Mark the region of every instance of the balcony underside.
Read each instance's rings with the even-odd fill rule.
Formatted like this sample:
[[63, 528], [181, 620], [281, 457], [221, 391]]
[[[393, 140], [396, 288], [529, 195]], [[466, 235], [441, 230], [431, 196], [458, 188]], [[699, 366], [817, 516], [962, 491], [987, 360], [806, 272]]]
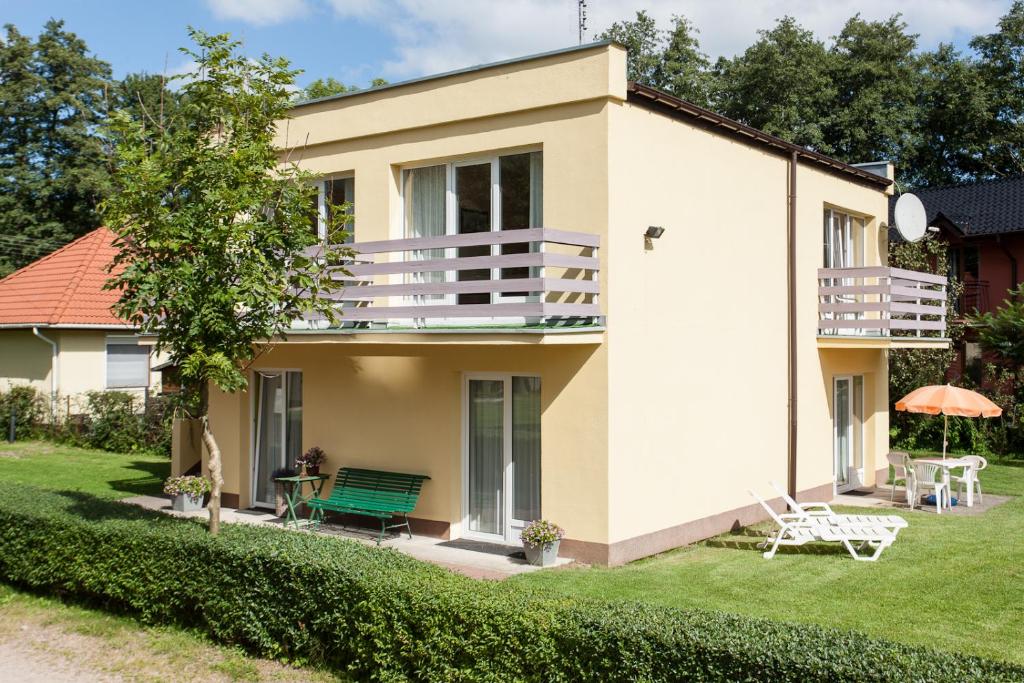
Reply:
[[948, 348], [951, 342], [949, 338], [929, 337], [907, 337], [856, 335], [845, 336], [839, 335], [818, 335], [817, 340], [817, 348], [846, 349], [888, 349], [907, 348], [930, 349], [943, 349]]

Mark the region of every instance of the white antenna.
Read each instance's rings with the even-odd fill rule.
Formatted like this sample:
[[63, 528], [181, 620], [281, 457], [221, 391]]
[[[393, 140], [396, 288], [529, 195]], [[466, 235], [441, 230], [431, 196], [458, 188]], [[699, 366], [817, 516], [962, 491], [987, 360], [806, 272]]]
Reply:
[[587, 4], [586, 0], [578, 0], [578, 40], [580, 45], [582, 45], [586, 34]]

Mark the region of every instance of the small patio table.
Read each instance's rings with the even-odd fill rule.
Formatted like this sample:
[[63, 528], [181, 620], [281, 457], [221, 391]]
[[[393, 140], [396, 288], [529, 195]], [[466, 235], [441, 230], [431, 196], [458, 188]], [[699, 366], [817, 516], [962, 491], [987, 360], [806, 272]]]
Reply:
[[[304, 503], [315, 497], [320, 497], [324, 485], [331, 475], [324, 474], [318, 475], [301, 475], [276, 478], [275, 482], [281, 482], [285, 484], [285, 499], [287, 507], [286, 519], [283, 526], [287, 527], [289, 523], [293, 523], [296, 529], [318, 525], [313, 520], [307, 519], [300, 520], [296, 511], [299, 504]], [[303, 497], [302, 490], [305, 483], [310, 483], [311, 494]]]
[[[943, 480], [946, 485], [950, 500], [952, 497], [952, 491], [950, 487], [950, 473], [951, 469], [964, 468], [970, 469], [973, 465], [972, 461], [959, 458], [920, 458], [913, 461], [936, 465], [943, 469]], [[973, 483], [967, 489], [966, 503], [967, 507], [973, 507], [973, 496], [974, 488]]]

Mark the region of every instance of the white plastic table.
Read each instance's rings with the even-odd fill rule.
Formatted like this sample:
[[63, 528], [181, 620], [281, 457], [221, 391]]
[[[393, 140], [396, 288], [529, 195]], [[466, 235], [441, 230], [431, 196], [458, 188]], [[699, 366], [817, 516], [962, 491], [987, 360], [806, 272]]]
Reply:
[[[972, 468], [973, 462], [960, 458], [923, 458], [912, 461], [937, 465], [943, 470], [943, 479], [949, 492], [949, 498], [952, 499], [952, 491], [950, 485], [950, 472], [952, 469], [965, 468], [966, 476], [972, 477], [976, 474]], [[972, 479], [967, 488], [966, 503], [967, 507], [973, 507], [973, 496], [974, 486]]]

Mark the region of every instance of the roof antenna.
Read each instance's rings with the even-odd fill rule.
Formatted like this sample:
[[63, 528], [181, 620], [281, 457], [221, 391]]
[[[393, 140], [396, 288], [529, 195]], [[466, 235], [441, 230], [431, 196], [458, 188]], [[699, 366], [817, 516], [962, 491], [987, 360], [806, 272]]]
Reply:
[[578, 0], [578, 40], [580, 45], [582, 45], [586, 34], [587, 6], [586, 0]]

